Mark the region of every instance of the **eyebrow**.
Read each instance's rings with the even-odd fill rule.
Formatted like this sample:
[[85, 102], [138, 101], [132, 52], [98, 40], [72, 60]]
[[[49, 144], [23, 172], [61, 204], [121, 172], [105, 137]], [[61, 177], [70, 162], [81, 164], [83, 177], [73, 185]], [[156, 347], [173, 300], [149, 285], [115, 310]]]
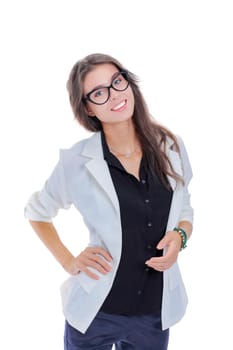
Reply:
[[[103, 84], [99, 84], [101, 85], [98, 85], [91, 90], [91, 92], [92, 92], [100, 88], [106, 87], [107, 86]], [[121, 71], [118, 71], [114, 73], [111, 78], [111, 83], [113, 81], [114, 77], [118, 75], [120, 72]]]

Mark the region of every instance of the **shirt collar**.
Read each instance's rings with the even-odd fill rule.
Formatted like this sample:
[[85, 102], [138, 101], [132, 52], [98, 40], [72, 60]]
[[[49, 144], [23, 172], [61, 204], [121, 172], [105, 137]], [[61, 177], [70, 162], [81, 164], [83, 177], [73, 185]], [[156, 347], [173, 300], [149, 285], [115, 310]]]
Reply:
[[[101, 139], [103, 151], [104, 158], [110, 166], [111, 165], [118, 166], [119, 168], [119, 163], [120, 163], [116, 157], [110, 152], [108, 145], [106, 141], [105, 135], [103, 130], [101, 130]], [[141, 163], [141, 166], [145, 167], [146, 165], [146, 159], [144, 155], [143, 155]]]
[[108, 145], [106, 141], [105, 135], [103, 129], [101, 132], [101, 139], [103, 151], [104, 158], [107, 162], [110, 165], [114, 165], [119, 166], [118, 161], [114, 155], [110, 152]]

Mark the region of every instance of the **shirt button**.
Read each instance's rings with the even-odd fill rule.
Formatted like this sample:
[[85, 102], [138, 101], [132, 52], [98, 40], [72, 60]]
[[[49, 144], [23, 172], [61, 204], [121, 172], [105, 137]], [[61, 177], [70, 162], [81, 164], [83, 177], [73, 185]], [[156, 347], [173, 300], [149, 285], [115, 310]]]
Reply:
[[143, 184], [147, 183], [146, 182], [146, 180], [142, 179], [141, 182]]
[[149, 199], [145, 199], [145, 202], [148, 203], [151, 201]]
[[139, 295], [141, 295], [142, 291], [140, 290], [138, 290], [137, 293]]
[[152, 223], [150, 221], [147, 225], [148, 227], [152, 227]]
[[150, 270], [149, 267], [146, 267], [145, 270], [147, 272]]
[[151, 244], [150, 246], [149, 244], [147, 247], [148, 250], [151, 250], [152, 248]]

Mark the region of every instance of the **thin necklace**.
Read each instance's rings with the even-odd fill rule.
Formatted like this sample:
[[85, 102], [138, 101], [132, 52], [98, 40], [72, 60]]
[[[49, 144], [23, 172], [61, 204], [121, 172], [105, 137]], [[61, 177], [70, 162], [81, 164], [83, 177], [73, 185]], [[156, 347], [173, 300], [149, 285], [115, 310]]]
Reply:
[[112, 151], [112, 152], [121, 156], [123, 156], [127, 158], [129, 158], [135, 153], [139, 151], [136, 147], [133, 151], [125, 153], [122, 153], [116, 150], [111, 147], [109, 147], [110, 151]]

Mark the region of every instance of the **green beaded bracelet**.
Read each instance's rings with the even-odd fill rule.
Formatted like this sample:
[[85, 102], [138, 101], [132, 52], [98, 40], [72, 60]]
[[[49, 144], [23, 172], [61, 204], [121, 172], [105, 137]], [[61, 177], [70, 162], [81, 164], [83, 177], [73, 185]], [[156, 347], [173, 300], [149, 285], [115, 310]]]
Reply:
[[173, 230], [179, 233], [181, 237], [182, 242], [181, 247], [180, 251], [181, 250], [182, 250], [187, 247], [187, 235], [184, 229], [175, 227]]

